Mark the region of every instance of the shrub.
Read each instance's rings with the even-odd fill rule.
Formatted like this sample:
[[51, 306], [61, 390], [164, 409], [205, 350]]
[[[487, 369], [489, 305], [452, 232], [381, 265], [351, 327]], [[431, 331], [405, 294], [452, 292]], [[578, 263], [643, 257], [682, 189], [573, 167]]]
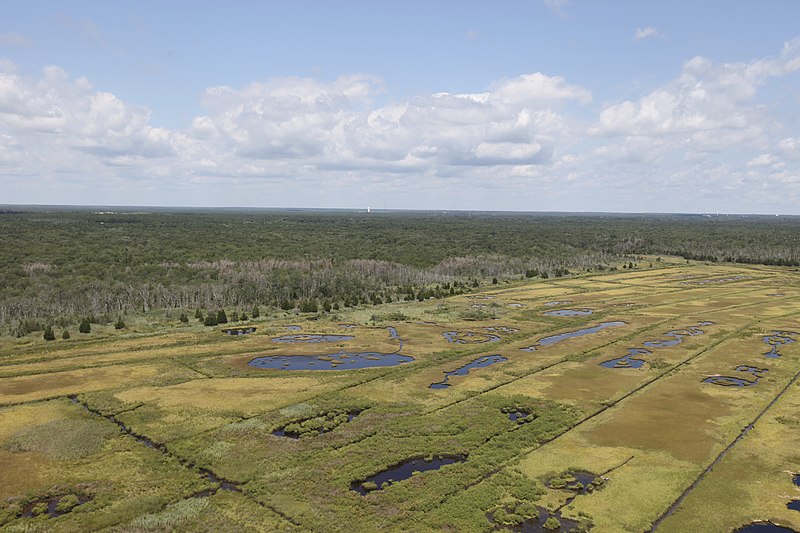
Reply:
[[87, 334], [91, 332], [91, 326], [89, 320], [85, 317], [81, 322], [79, 326], [79, 332], [82, 333]]
[[126, 327], [126, 326], [121, 317], [120, 315], [118, 318], [118, 319], [114, 325], [114, 326], [116, 330], [120, 330]]
[[70, 334], [68, 330], [65, 329], [62, 334], [62, 339], [66, 340], [70, 338]]
[[51, 341], [55, 340], [55, 335], [50, 325], [48, 325], [45, 330], [43, 334], [43, 338], [47, 341]]
[[179, 319], [180, 322], [184, 323], [188, 323], [189, 320], [186, 314], [185, 313], [181, 313]]

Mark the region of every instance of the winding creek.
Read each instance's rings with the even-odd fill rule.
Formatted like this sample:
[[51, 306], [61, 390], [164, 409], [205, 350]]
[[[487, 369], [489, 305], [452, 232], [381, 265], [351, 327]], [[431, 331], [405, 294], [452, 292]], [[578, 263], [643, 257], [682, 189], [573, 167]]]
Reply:
[[439, 382], [432, 383], [429, 387], [433, 389], [444, 389], [450, 387], [449, 380], [451, 376], [465, 376], [473, 369], [487, 367], [507, 360], [508, 359], [500, 355], [487, 355], [479, 358], [453, 371], [445, 372], [445, 378]]

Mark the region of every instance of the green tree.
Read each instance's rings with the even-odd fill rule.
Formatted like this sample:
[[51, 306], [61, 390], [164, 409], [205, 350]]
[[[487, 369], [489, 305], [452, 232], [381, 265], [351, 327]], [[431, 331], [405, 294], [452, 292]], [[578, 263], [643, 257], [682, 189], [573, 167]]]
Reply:
[[202, 320], [203, 318], [203, 314], [200, 308], [196, 309], [195, 318]]
[[87, 334], [91, 332], [91, 326], [89, 321], [88, 318], [84, 318], [81, 322], [79, 326], [79, 332], [82, 333]]
[[188, 323], [189, 320], [186, 314], [182, 312], [179, 318], [180, 322], [184, 323]]
[[68, 330], [65, 329], [62, 334], [62, 339], [66, 340], [70, 338], [70, 334]]
[[220, 309], [217, 314], [216, 319], [218, 324], [224, 324], [228, 322], [228, 320], [226, 315], [224, 309]]
[[204, 320], [204, 322], [203, 322], [205, 326], [214, 326], [218, 325], [217, 317], [212, 313], [210, 313]]
[[120, 330], [126, 327], [126, 326], [121, 317], [120, 315], [118, 318], [118, 319], [114, 325], [114, 326], [116, 330]]
[[252, 318], [256, 319], [257, 318], [260, 316], [260, 311], [258, 306], [257, 305], [253, 307], [252, 312]]
[[492, 282], [492, 284], [498, 284], [498, 280], [497, 277], [493, 277]]
[[55, 335], [50, 325], [48, 325], [45, 329], [43, 336], [44, 340], [48, 341], [52, 341], [55, 340]]
[[243, 312], [240, 317], [239, 317], [241, 321], [248, 321], [249, 319], [248, 315], [244, 312]]
[[233, 311], [232, 315], [231, 316], [231, 322], [238, 322], [239, 320], [239, 316], [237, 311]]

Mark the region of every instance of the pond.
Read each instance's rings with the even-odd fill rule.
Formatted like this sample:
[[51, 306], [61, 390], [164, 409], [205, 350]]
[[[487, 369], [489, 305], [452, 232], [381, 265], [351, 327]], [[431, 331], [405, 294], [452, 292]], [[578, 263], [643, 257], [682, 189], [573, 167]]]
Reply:
[[37, 516], [46, 515], [50, 518], [58, 517], [68, 513], [77, 507], [86, 503], [91, 500], [91, 496], [70, 494], [48, 497], [36, 499], [26, 505], [18, 516], [25, 518], [32, 518]]
[[593, 314], [593, 310], [588, 308], [583, 308], [579, 309], [563, 309], [547, 311], [542, 314], [549, 316], [567, 317], [576, 316], [584, 316]]
[[241, 335], [253, 333], [255, 332], [257, 328], [252, 326], [248, 327], [247, 326], [243, 327], [226, 328], [221, 330], [223, 334], [234, 335]]
[[746, 379], [729, 376], [724, 376], [718, 375], [716, 376], [710, 376], [703, 379], [702, 382], [727, 387], [744, 387], [756, 385], [758, 382], [758, 378], [752, 381]]
[[787, 503], [787, 508], [790, 510], [800, 511], [800, 500], [793, 500]]
[[570, 338], [574, 338], [596, 333], [607, 328], [625, 325], [627, 323], [620, 321], [616, 321], [612, 322], [607, 322], [591, 327], [569, 332], [542, 338], [534, 344], [520, 350], [531, 352], [536, 350], [537, 348], [554, 344]]
[[615, 369], [620, 368], [628, 368], [637, 369], [642, 367], [646, 361], [635, 356], [653, 353], [651, 351], [641, 348], [627, 348], [628, 353], [624, 356], [600, 363], [602, 367]]
[[[659, 339], [642, 342], [645, 347], [657, 349], [671, 347], [683, 342], [683, 337], [701, 335], [706, 332], [699, 328], [715, 324], [709, 321], [700, 321], [698, 324], [685, 328], [668, 331], [662, 334], [669, 339]], [[649, 354], [653, 352], [644, 348], [627, 348], [628, 353], [624, 356], [600, 363], [600, 366], [613, 369], [626, 368], [638, 369], [642, 367], [646, 361], [634, 356]]]
[[288, 331], [299, 331], [302, 329], [301, 326], [297, 325], [288, 325], [283, 327]]
[[463, 455], [453, 455], [451, 456], [444, 455], [434, 457], [430, 459], [422, 458], [411, 458], [388, 468], [361, 481], [355, 481], [351, 483], [351, 489], [357, 492], [363, 496], [375, 490], [381, 490], [394, 483], [410, 478], [414, 473], [437, 470], [446, 465], [457, 463], [465, 461], [467, 457]]
[[793, 337], [800, 335], [796, 332], [788, 331], [774, 331], [769, 335], [763, 337], [762, 341], [772, 347], [769, 351], [763, 354], [766, 358], [780, 358], [781, 356], [778, 350], [780, 346], [797, 342]]
[[272, 342], [279, 343], [312, 343], [337, 342], [353, 340], [356, 337], [348, 335], [316, 334], [293, 334], [289, 335], [285, 335], [280, 337], [272, 338]]
[[343, 423], [349, 423], [359, 415], [363, 410], [354, 410], [341, 412], [333, 411], [314, 417], [293, 422], [280, 427], [273, 431], [272, 435], [279, 437], [285, 437], [297, 440], [304, 435], [320, 435], [331, 431]]
[[445, 377], [441, 382], [432, 383], [429, 387], [433, 389], [442, 389], [450, 387], [449, 380], [451, 376], [465, 376], [473, 369], [487, 367], [497, 363], [507, 361], [507, 358], [500, 355], [490, 355], [481, 357], [453, 371], [445, 372]]
[[[560, 511], [552, 511], [540, 506], [536, 506], [538, 517], [525, 520], [521, 523], [516, 525], [502, 525], [495, 520], [491, 513], [487, 514], [487, 518], [494, 527], [494, 531], [512, 531], [520, 533], [559, 533], [577, 531], [580, 524], [578, 521], [573, 520], [562, 517]], [[552, 518], [557, 520], [559, 527], [555, 529], [549, 527], [545, 527], [545, 523]], [[513, 509], [506, 509], [507, 512], [513, 512]]]
[[[352, 352], [340, 351], [336, 353], [320, 355], [279, 355], [257, 357], [246, 363], [250, 366], [262, 369], [287, 370], [349, 370], [366, 368], [395, 366], [415, 361], [413, 357], [401, 355], [400, 352], [403, 347], [403, 342], [394, 327], [387, 327], [387, 331], [392, 339], [399, 341], [399, 348], [394, 352], [389, 353], [371, 352]], [[352, 338], [351, 336], [337, 336]]]
[[447, 331], [442, 333], [442, 334], [448, 342], [458, 344], [478, 344], [482, 343], [495, 342], [500, 340], [499, 336], [488, 333], [469, 331]]
[[795, 530], [768, 522], [755, 522], [753, 523], [734, 530], [734, 533], [797, 533]]

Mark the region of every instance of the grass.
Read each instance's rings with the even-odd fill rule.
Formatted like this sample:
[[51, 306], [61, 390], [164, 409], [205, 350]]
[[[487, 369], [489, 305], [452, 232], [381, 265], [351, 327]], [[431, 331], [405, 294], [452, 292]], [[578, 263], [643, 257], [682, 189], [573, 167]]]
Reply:
[[[601, 491], [578, 496], [562, 510], [564, 516], [593, 522], [593, 531], [644, 531], [800, 370], [800, 342], [781, 346], [781, 359], [765, 359], [762, 337], [775, 329], [800, 331], [796, 302], [800, 292], [800, 277], [791, 269], [662, 261], [660, 267], [497, 285], [475, 295], [420, 302], [397, 302], [372, 309], [349, 309], [317, 316], [264, 312], [255, 334], [229, 338], [215, 328], [161, 323], [153, 316], [128, 319], [128, 331], [99, 328], [96, 336], [47, 343], [35, 337], [0, 340], [0, 528], [58, 531], [277, 530], [423, 530], [489, 531], [487, 512], [542, 506], [552, 510], [566, 504], [568, 492], [545, 488], [545, 481], [568, 470], [604, 473], [609, 480]], [[662, 524], [658, 531], [728, 531], [758, 518], [800, 528], [785, 503], [800, 491], [789, 482], [788, 471], [799, 471], [800, 387], [794, 386]], [[414, 362], [396, 367], [331, 372], [259, 370], [246, 365], [254, 356], [333, 353], [340, 350], [392, 352], [400, 346], [385, 330], [394, 325]], [[467, 461], [418, 475], [362, 498], [349, 485], [412, 456], [466, 454]], [[599, 363], [701, 320], [714, 321], [703, 336], [687, 337], [676, 347], [653, 349], [642, 369], [603, 369]], [[57, 489], [92, 495], [92, 499], [59, 519], [17, 517], [22, 504]], [[702, 378], [712, 374], [735, 375], [739, 364], [770, 368], [757, 386], [739, 389], [702, 384]], [[271, 434], [286, 424], [319, 426], [326, 414], [357, 410], [360, 416], [295, 440]], [[316, 344], [277, 344], [270, 339], [287, 333], [286, 325], [301, 325], [301, 333], [350, 334], [354, 340]], [[521, 350], [544, 337], [618, 319], [627, 324], [526, 352]], [[429, 389], [443, 374], [483, 355], [500, 354], [509, 360], [450, 379], [449, 389]], [[143, 445], [110, 422], [65, 399], [73, 393], [103, 414], [111, 414], [136, 433], [167, 445], [168, 455]], [[479, 331], [501, 325], [519, 330], [499, 332], [500, 341], [483, 344], [450, 344], [443, 331]], [[218, 486], [199, 476], [199, 466], [240, 484], [241, 492], [218, 491], [196, 499], [189, 496]], [[544, 317], [546, 309], [593, 308], [592, 316]], [[504, 408], [528, 409], [536, 419], [523, 425], [509, 420]], [[736, 276], [748, 278], [700, 286], [682, 282]], [[557, 307], [544, 305], [553, 301], [570, 302]]]

